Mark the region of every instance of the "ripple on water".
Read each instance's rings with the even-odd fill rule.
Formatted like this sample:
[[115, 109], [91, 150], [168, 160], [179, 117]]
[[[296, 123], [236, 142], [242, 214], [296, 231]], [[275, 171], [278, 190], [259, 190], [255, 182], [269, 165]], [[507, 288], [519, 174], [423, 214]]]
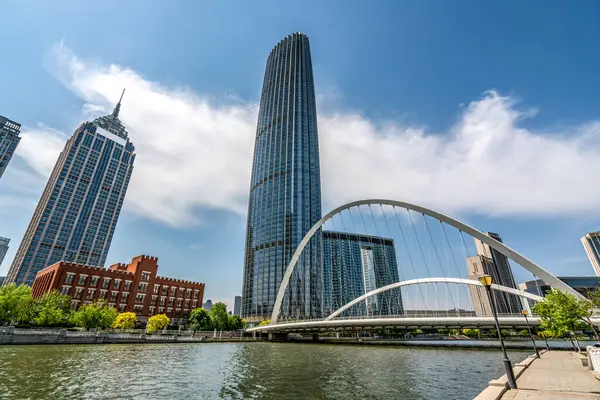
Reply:
[[[199, 344], [95, 345], [52, 346], [0, 346], [0, 399], [221, 399], [353, 399], [358, 398], [381, 399], [470, 399], [480, 392], [490, 380], [502, 374], [502, 362], [497, 351], [408, 348], [274, 343], [205, 343]], [[528, 351], [510, 353], [515, 362], [527, 357]]]

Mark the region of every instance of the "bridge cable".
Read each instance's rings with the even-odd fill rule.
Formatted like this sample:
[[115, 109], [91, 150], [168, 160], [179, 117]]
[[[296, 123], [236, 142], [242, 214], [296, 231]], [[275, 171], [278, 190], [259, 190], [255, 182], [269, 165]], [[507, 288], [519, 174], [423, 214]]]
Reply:
[[[449, 238], [447, 232], [445, 228], [445, 224], [441, 221], [439, 221], [442, 228], [442, 231], [446, 240], [453, 262], [457, 272], [457, 277], [461, 277], [461, 274], [459, 266], [451, 246]], [[462, 287], [465, 294], [465, 299], [468, 299], [470, 297], [468, 291], [470, 290], [464, 285], [457, 285], [457, 297], [458, 295], [458, 287], [460, 286]]]
[[[426, 270], [430, 278], [432, 277], [423, 249], [419, 238], [416, 230], [414, 222], [410, 213], [410, 210], [406, 209], [414, 232], [415, 234], [416, 240], [419, 246], [420, 251], [423, 258]], [[436, 302], [438, 303], [438, 307], [441, 309], [442, 308], [439, 302], [439, 300], [436, 295]]]
[[[442, 263], [434, 240], [428, 223], [424, 213], [422, 213], [423, 219], [425, 223], [426, 229], [428, 233], [432, 243], [436, 257], [444, 275], [449, 275], [449, 270], [447, 274]], [[455, 303], [454, 302], [454, 298], [453, 300], [451, 295], [450, 297], [451, 299], [455, 310], [458, 311], [458, 310]], [[445, 282], [448, 291], [450, 291], [449, 283]]]
[[[391, 206], [393, 207], [396, 218], [406, 250], [407, 255], [412, 269], [414, 273], [414, 277], [417, 278], [418, 276], [412, 256], [406, 239], [406, 235], [404, 234], [404, 230], [400, 221], [398, 214], [396, 210], [396, 206]], [[420, 296], [423, 303], [423, 307], [426, 307], [427, 302], [426, 302], [421, 289], [421, 285], [416, 285], [417, 292]], [[415, 307], [415, 311], [419, 310]]]
[[[379, 206], [380, 205], [384, 219], [388, 232], [390, 238], [392, 238], [393, 237], [387, 217], [384, 209], [382, 204], [380, 202]], [[402, 281], [406, 280], [400, 264], [400, 259], [396, 253], [397, 269], [397, 270], [400, 276], [401, 281]], [[402, 301], [402, 314], [405, 314], [404, 309], [404, 302]], [[403, 299], [402, 292], [403, 291], [399, 290], [400, 295], [400, 299], [401, 301]], [[409, 304], [407, 305], [411, 306], [410, 301], [410, 294], [407, 298]], [[394, 254], [395, 252], [395, 246], [394, 248]]]

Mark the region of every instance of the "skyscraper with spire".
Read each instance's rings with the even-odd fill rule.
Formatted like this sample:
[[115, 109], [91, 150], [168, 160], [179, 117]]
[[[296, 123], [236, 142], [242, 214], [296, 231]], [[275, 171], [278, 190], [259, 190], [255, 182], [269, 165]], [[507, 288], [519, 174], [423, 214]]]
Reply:
[[135, 158], [134, 145], [129, 141], [128, 134], [119, 118], [122, 96], [111, 114], [81, 124], [67, 141], [52, 172], [3, 284], [32, 284], [38, 271], [61, 260], [95, 266], [103, 266], [105, 262], [132, 172]]
[[[255, 142], [249, 201], [241, 314], [250, 321], [267, 318], [271, 315], [277, 294], [287, 265], [300, 242], [313, 225], [321, 218], [321, 188], [316, 103], [310, 48], [308, 37], [302, 33], [294, 33], [280, 41], [273, 49], [268, 57], [262, 91]], [[323, 308], [322, 233], [318, 231], [308, 244], [298, 262], [284, 298], [280, 314], [285, 318], [322, 317]]]

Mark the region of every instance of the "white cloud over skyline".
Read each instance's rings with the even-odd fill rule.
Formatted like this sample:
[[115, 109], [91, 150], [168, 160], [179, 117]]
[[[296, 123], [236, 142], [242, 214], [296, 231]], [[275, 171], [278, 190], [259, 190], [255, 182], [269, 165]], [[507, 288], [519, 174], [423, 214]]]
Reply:
[[[600, 195], [600, 187], [591, 183], [587, 172], [600, 168], [600, 121], [589, 121], [568, 131], [538, 132], [526, 129], [519, 123], [525, 118], [535, 117], [531, 110], [520, 110], [513, 99], [491, 91], [461, 109], [456, 123], [445, 132], [427, 132], [425, 128], [406, 126], [393, 121], [373, 121], [356, 112], [320, 111], [319, 118], [322, 187], [324, 211], [350, 200], [370, 197], [389, 198], [427, 205], [446, 213], [479, 213], [487, 215], [536, 215], [545, 216], [587, 214], [598, 215], [597, 199]], [[148, 80], [130, 67], [94, 64], [80, 59], [61, 43], [50, 49], [46, 62], [48, 70], [82, 99], [84, 115], [95, 116], [112, 109], [123, 87], [127, 89], [120, 115], [136, 147], [137, 159], [125, 206], [129, 212], [174, 226], [186, 226], [201, 222], [203, 211], [221, 209], [244, 215], [246, 211], [257, 113], [257, 105], [251, 102], [219, 100], [194, 93], [190, 88], [170, 87]], [[16, 154], [39, 175], [47, 177], [68, 135], [40, 125], [34, 129], [25, 129]]]

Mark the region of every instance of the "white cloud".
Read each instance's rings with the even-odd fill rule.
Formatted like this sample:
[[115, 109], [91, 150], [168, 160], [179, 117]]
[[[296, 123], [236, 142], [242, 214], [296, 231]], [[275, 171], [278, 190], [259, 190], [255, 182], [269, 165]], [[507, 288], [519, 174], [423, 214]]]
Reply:
[[[319, 114], [320, 142], [324, 205], [327, 210], [346, 201], [369, 197], [383, 197], [425, 204], [449, 213], [473, 212], [501, 215], [536, 214], [540, 215], [575, 214], [598, 214], [597, 200], [600, 195], [600, 186], [593, 184], [589, 172], [600, 168], [600, 122], [593, 121], [566, 131], [536, 132], [520, 127], [520, 120], [535, 116], [531, 110], [519, 110], [513, 99], [490, 92], [462, 109], [457, 123], [446, 132], [432, 134], [419, 127], [403, 126], [395, 121], [379, 123], [356, 113], [324, 111]], [[256, 104], [227, 98], [222, 102], [180, 87], [169, 87], [148, 80], [130, 68], [116, 65], [98, 65], [80, 60], [61, 43], [50, 50], [47, 68], [85, 101], [84, 112], [89, 113], [112, 109], [123, 88], [127, 88], [121, 113], [137, 151], [136, 164], [126, 202], [127, 210], [177, 227], [197, 223], [206, 209], [223, 209], [242, 214], [246, 211], [257, 111]], [[17, 153], [37, 171], [48, 173], [57, 157], [57, 143], [66, 140], [63, 134], [47, 130], [43, 133], [36, 131], [26, 133]], [[45, 156], [38, 159], [40, 149]]]

